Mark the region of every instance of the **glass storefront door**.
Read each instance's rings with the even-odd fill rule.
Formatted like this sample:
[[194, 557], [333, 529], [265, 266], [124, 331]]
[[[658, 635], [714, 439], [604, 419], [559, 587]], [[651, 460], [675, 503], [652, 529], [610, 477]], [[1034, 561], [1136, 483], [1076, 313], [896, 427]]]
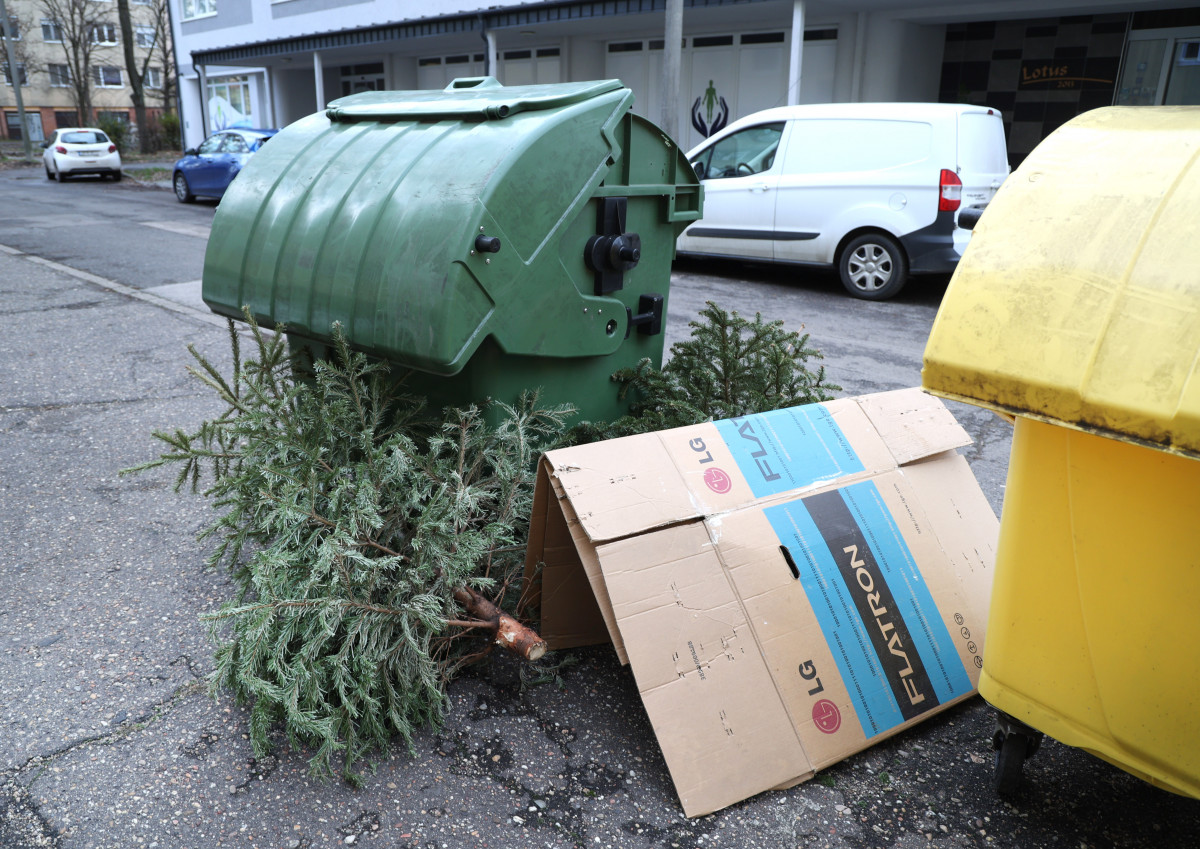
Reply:
[[1200, 105], [1200, 28], [1185, 28], [1177, 30], [1148, 30], [1131, 34], [1116, 98], [1115, 105]]

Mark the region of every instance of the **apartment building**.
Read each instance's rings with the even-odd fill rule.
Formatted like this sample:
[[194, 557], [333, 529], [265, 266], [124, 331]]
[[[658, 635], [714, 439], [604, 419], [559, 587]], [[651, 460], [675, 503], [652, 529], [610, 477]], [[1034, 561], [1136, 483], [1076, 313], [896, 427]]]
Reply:
[[[93, 125], [108, 120], [134, 125], [136, 117], [115, 0], [5, 0], [15, 70], [9, 67], [8, 50], [0, 49], [4, 85], [0, 87], [0, 107], [4, 114], [0, 126], [0, 138], [15, 141], [28, 137], [40, 142], [59, 126]], [[175, 100], [165, 42], [171, 36], [166, 0], [129, 0], [137, 71], [144, 80], [149, 123], [155, 123], [167, 100]], [[26, 115], [26, 127], [21, 127], [13, 78], [19, 79], [21, 96]]]

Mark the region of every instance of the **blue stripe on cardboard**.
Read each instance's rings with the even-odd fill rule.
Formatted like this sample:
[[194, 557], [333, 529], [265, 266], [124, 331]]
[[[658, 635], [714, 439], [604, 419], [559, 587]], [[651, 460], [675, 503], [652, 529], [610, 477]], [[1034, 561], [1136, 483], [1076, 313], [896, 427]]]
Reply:
[[840, 492], [871, 545], [896, 602], [908, 626], [910, 636], [921, 657], [939, 700], [945, 702], [970, 692], [972, 686], [955, 647], [954, 640], [949, 632], [915, 560], [874, 483], [869, 481], [844, 487]]
[[[853, 703], [864, 736], [872, 738], [945, 701], [969, 692], [972, 687], [924, 578], [873, 482], [867, 481], [815, 497], [812, 506], [821, 516], [822, 528], [802, 499], [763, 510], [781, 543], [787, 547], [798, 570], [800, 580]], [[837, 559], [850, 556], [844, 549], [854, 540], [859, 547], [853, 556], [869, 560], [873, 580], [890, 588], [889, 614], [882, 619], [864, 615], [862, 600], [855, 595], [863, 588], [854, 583], [854, 569]], [[902, 632], [905, 650], [916, 650], [918, 678], [897, 679], [898, 670], [905, 668], [878, 638], [881, 633], [890, 638]], [[844, 540], [830, 527], [829, 516], [838, 512], [828, 501], [831, 497], [842, 500], [854, 526]], [[897, 698], [911, 695], [898, 680], [920, 689], [931, 686], [934, 692], [915, 706], [909, 699], [903, 711]]]
[[863, 471], [865, 467], [826, 407], [820, 404], [812, 404], [715, 422], [717, 429], [756, 498], [772, 495], [817, 483], [835, 480], [845, 475]]

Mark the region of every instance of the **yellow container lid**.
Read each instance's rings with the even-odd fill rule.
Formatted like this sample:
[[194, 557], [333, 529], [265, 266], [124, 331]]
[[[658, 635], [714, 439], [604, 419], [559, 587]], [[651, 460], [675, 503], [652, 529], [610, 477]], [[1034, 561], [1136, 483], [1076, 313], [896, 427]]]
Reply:
[[1048, 136], [1007, 180], [977, 225], [943, 301], [924, 354], [923, 385], [934, 394], [1191, 455], [1200, 455], [1200, 184], [1200, 107], [1110, 107], [1084, 113]]

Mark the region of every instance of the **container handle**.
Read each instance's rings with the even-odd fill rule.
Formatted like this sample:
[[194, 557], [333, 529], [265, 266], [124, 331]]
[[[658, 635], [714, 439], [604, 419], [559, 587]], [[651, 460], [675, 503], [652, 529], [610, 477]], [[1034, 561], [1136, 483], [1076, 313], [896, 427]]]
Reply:
[[479, 77], [464, 77], [455, 79], [443, 90], [450, 91], [464, 89], [485, 88], [483, 89], [498, 88], [504, 87], [494, 76], [481, 76]]

